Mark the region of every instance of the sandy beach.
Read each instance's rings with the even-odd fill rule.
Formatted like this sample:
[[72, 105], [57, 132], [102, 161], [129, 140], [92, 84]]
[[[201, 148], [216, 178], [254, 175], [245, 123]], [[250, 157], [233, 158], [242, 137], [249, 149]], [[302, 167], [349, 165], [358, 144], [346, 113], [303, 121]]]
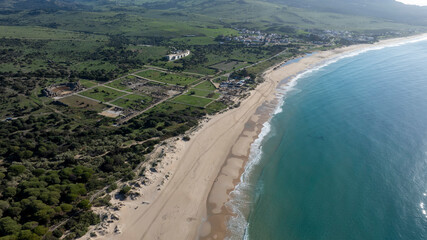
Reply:
[[[251, 144], [258, 136], [264, 123], [270, 119], [272, 111], [278, 103], [276, 88], [282, 84], [287, 84], [285, 80], [290, 81], [295, 76], [328, 60], [336, 58], [348, 53], [379, 46], [390, 45], [426, 36], [425, 35], [415, 37], [387, 40], [371, 45], [358, 45], [327, 51], [319, 52], [303, 58], [297, 62], [281, 67], [274, 66], [263, 74], [264, 82], [259, 85], [238, 107], [204, 120], [199, 127], [190, 134], [191, 139], [187, 142], [177, 139], [171, 139], [159, 146], [149, 159], [162, 159], [155, 172], [147, 171], [147, 178], [140, 181], [132, 190], [142, 195], [124, 201], [112, 200], [114, 210], [108, 210], [107, 220], [94, 228], [97, 232], [97, 237], [85, 236], [85, 239], [125, 239], [129, 240], [138, 239], [224, 239], [227, 234], [226, 221], [232, 214], [225, 204], [229, 199], [229, 194], [238, 183], [248, 157]], [[106, 209], [99, 209], [100, 214]]]

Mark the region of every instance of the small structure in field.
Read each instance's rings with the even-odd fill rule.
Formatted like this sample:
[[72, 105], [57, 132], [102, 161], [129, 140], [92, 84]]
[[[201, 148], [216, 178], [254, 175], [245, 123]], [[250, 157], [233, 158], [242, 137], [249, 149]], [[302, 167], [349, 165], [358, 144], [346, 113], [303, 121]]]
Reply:
[[174, 53], [168, 55], [167, 54], [165, 58], [169, 61], [173, 61], [183, 58], [191, 54], [190, 50], [186, 50], [184, 51], [177, 51]]
[[74, 92], [76, 92], [82, 90], [83, 88], [79, 81], [77, 82], [72, 82], [56, 84], [50, 86], [42, 90], [42, 94], [47, 97], [60, 97], [68, 95]]

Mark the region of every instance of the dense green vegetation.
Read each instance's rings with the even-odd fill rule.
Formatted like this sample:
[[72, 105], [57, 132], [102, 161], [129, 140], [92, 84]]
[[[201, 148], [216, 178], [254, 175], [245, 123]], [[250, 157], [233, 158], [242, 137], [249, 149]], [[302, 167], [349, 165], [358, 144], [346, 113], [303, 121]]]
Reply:
[[[158, 106], [146, 114], [131, 120], [127, 125], [120, 128], [112, 127], [110, 122], [88, 111], [84, 122], [76, 122], [71, 116], [72, 109], [66, 110], [68, 116], [63, 116], [56, 114], [36, 118], [31, 116], [26, 120], [19, 119], [0, 123], [0, 155], [3, 160], [0, 175], [2, 183], [0, 187], [2, 194], [0, 202], [1, 213], [0, 224], [1, 235], [17, 235], [26, 234], [25, 230], [30, 230], [32, 234], [43, 236], [46, 232], [48, 227], [70, 218], [75, 220], [69, 221], [52, 234], [61, 235], [65, 230], [70, 230], [79, 236], [83, 234], [89, 225], [96, 223], [98, 218], [85, 213], [91, 206], [87, 201], [90, 195], [101, 188], [120, 179], [129, 180], [135, 176], [132, 171], [137, 165], [144, 161], [143, 153], [150, 152], [157, 141], [150, 141], [127, 148], [120, 147], [127, 141], [141, 141], [157, 137], [162, 139], [181, 134], [197, 124], [197, 119], [207, 113], [201, 109], [182, 105], [178, 107], [170, 102]], [[87, 218], [91, 221], [81, 221], [80, 218]], [[32, 228], [25, 227], [31, 223]], [[40, 234], [40, 229], [45, 229]]]
[[[259, 73], [276, 63], [303, 53], [355, 43], [343, 36], [350, 34], [356, 37], [365, 35], [375, 40], [386, 37], [399, 36], [425, 31], [426, 18], [423, 10], [416, 9], [410, 19], [391, 14], [392, 9], [403, 6], [397, 3], [386, 5], [389, 0], [363, 1], [365, 8], [357, 1], [350, 8], [347, 0], [333, 6], [330, 1], [256, 0], [231, 1], [183, 0], [121, 0], [86, 1], [82, 0], [0, 0], [0, 234], [0, 239], [71, 239], [84, 235], [89, 225], [99, 223], [99, 217], [91, 212], [92, 206], [108, 205], [109, 195], [104, 195], [117, 187], [117, 181], [128, 182], [140, 174], [139, 167], [146, 161], [144, 154], [151, 152], [156, 144], [165, 139], [183, 134], [207, 114], [213, 114], [228, 107], [210, 80], [217, 83], [232, 78], [250, 77], [249, 87], [256, 85]], [[280, 44], [249, 43], [241, 41], [227, 40], [242, 35], [242, 29], [286, 36], [287, 41]], [[77, 94], [58, 99], [43, 96], [41, 91], [55, 83], [79, 82], [86, 89]], [[110, 108], [109, 104], [121, 107], [126, 111], [139, 111], [139, 115], [116, 126], [117, 120], [99, 115], [101, 111]], [[172, 62], [165, 61], [164, 56], [173, 50], [191, 50], [191, 56]], [[342, 31], [332, 37], [326, 37], [324, 30]], [[126, 196], [131, 188], [127, 185], [117, 191]], [[130, 73], [152, 80], [144, 82]], [[160, 105], [151, 106], [160, 99], [165, 100]], [[99, 192], [100, 198], [90, 198]], [[410, 8], [401, 8], [403, 13]]]
[[205, 98], [200, 97], [191, 95], [183, 95], [177, 97], [172, 100], [174, 102], [191, 105], [191, 106], [202, 107], [206, 106], [206, 105], [212, 101], [212, 100]]

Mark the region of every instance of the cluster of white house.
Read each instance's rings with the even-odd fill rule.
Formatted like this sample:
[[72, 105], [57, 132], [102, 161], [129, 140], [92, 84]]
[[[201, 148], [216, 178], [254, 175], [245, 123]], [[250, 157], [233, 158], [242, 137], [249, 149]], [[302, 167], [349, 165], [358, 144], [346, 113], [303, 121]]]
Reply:
[[186, 50], [184, 51], [178, 51], [172, 54], [166, 55], [166, 59], [169, 61], [172, 61], [180, 59], [187, 56], [191, 54], [190, 50]]

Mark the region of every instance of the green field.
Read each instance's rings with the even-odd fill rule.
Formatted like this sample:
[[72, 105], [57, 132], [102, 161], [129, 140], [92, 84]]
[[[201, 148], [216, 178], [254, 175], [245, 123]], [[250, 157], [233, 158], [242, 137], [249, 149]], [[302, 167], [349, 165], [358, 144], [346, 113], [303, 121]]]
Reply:
[[97, 83], [93, 81], [82, 79], [83, 80], [79, 80], [81, 85], [86, 88], [89, 88], [97, 85]]
[[98, 35], [86, 34], [78, 32], [48, 28], [44, 27], [32, 26], [0, 26], [0, 36], [6, 38], [32, 39], [33, 40], [67, 40], [90, 41], [107, 41], [106, 37]]
[[137, 73], [137, 75], [148, 79], [157, 81], [165, 83], [173, 84], [183, 86], [188, 85], [196, 81], [198, 79], [192, 76], [182, 74], [168, 73], [163, 72], [154, 70], [147, 70]]
[[215, 99], [219, 98], [220, 94], [212, 91], [199, 89], [193, 88], [187, 91], [186, 95], [193, 96], [199, 96], [209, 98]]
[[[124, 80], [125, 82], [126, 78], [120, 78], [106, 84], [106, 85], [117, 89], [126, 91], [131, 92], [131, 91], [128, 86], [124, 85], [123, 82]], [[130, 78], [133, 76], [129, 76]], [[135, 78], [134, 76], [133, 78]]]
[[108, 106], [99, 103], [95, 101], [85, 98], [78, 96], [74, 95], [72, 96], [66, 97], [61, 99], [60, 101], [70, 107], [82, 109], [87, 110], [91, 110], [99, 112]]
[[99, 86], [89, 90], [85, 91], [81, 93], [80, 94], [87, 97], [95, 99], [102, 102], [108, 102], [126, 94], [127, 93], [120, 92], [103, 86]]
[[225, 61], [209, 66], [212, 68], [213, 68], [224, 71], [229, 71], [238, 67], [245, 64], [244, 62], [236, 61]]
[[182, 95], [172, 99], [173, 102], [185, 104], [198, 107], [203, 107], [210, 103], [213, 100], [194, 96]]
[[147, 96], [131, 94], [132, 95], [127, 95], [112, 102], [112, 104], [117, 105], [126, 109], [138, 110], [142, 110], [150, 106], [152, 102], [153, 99], [151, 97]]
[[215, 86], [209, 81], [205, 81], [201, 83], [194, 87], [195, 88], [199, 89], [212, 91], [216, 90]]

